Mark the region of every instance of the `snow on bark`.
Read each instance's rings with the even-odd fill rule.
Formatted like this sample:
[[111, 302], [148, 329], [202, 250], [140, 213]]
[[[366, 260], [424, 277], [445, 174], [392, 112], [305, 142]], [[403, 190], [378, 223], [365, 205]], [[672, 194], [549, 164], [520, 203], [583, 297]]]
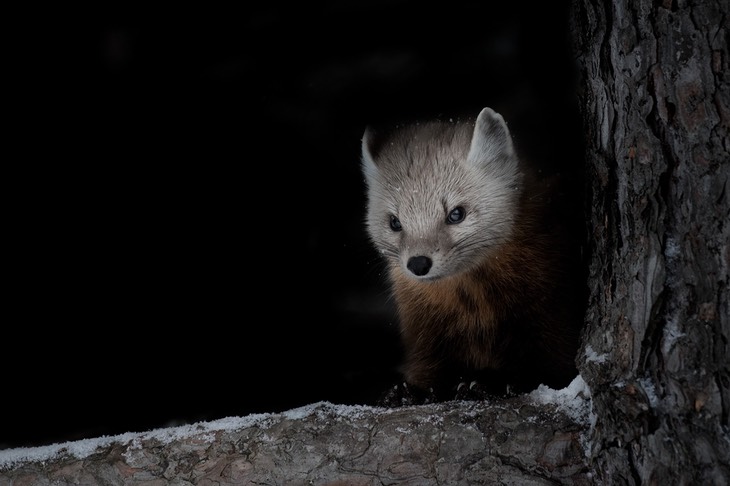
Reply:
[[94, 484], [270, 484], [274, 485], [335, 484], [361, 485], [402, 484], [426, 485], [451, 484], [592, 484], [592, 476], [583, 447], [588, 426], [589, 395], [579, 392], [585, 388], [577, 382], [575, 390], [560, 392], [543, 388], [537, 395], [478, 402], [459, 401], [391, 409], [360, 406], [343, 406], [322, 402], [280, 414], [266, 414], [136, 434], [63, 444], [37, 449], [21, 449], [0, 452], [0, 486]]

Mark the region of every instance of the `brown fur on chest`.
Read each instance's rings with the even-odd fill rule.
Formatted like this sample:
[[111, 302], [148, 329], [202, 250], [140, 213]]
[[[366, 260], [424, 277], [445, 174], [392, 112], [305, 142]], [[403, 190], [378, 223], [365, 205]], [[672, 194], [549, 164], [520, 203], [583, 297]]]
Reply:
[[430, 387], [440, 383], [444, 370], [497, 370], [507, 367], [518, 368], [521, 353], [531, 359], [532, 350], [538, 350], [555, 359], [555, 363], [544, 363], [545, 366], [566, 367], [572, 366], [568, 341], [562, 342], [569, 334], [563, 327], [567, 320], [562, 309], [556, 306], [562, 286], [548, 242], [532, 235], [530, 240], [517, 240], [507, 244], [473, 270], [457, 276], [430, 282], [421, 282], [404, 275], [400, 267], [392, 267], [391, 272], [394, 294], [398, 308], [403, 342], [406, 350], [405, 376], [407, 381], [418, 386]]

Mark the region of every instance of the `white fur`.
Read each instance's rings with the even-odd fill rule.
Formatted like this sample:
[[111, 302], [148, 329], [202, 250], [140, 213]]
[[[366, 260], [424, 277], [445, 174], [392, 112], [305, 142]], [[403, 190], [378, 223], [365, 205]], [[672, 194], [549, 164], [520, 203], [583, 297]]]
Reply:
[[[521, 178], [518, 162], [507, 127], [502, 117], [489, 108], [483, 108], [473, 127], [466, 123], [428, 123], [402, 128], [380, 140], [380, 136], [368, 128], [364, 133], [362, 147], [362, 168], [368, 188], [368, 204], [367, 225], [371, 240], [390, 262], [395, 271], [401, 270], [409, 276], [422, 280], [432, 280], [447, 277], [474, 268], [511, 237], [519, 199]], [[409, 258], [426, 255], [434, 263], [426, 275], [416, 276], [406, 268]], [[464, 220], [457, 224], [446, 224], [448, 213], [458, 206], [467, 211]], [[397, 217], [404, 230], [396, 232], [390, 228], [391, 215]]]

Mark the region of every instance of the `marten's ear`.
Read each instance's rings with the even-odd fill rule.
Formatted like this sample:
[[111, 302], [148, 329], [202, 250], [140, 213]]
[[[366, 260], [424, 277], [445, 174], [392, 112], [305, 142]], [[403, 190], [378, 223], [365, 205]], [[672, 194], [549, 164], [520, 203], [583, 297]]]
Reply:
[[479, 165], [497, 159], [513, 159], [515, 154], [513, 145], [509, 131], [503, 117], [490, 108], [485, 106], [478, 116], [475, 125], [469, 153], [467, 159], [470, 162]]
[[368, 179], [374, 176], [377, 172], [377, 166], [374, 160], [375, 146], [375, 134], [373, 129], [369, 126], [367, 126], [362, 138], [362, 169], [364, 174]]

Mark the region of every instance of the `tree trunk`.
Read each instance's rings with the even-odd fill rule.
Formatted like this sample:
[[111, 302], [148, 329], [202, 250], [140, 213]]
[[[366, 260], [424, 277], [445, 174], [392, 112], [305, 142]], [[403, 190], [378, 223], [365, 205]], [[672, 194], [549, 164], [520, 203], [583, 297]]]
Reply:
[[[234, 430], [202, 426], [200, 432], [177, 437], [172, 429], [167, 439], [152, 435], [116, 440], [88, 454], [77, 455], [73, 445], [40, 462], [32, 462], [33, 452], [16, 461], [0, 462], [0, 485], [33, 484], [260, 484], [678, 484], [730, 484], [730, 209], [728, 187], [730, 176], [730, 103], [727, 0], [690, 3], [682, 1], [574, 0], [572, 22], [578, 64], [586, 139], [589, 297], [583, 343], [578, 359], [581, 376], [590, 390], [593, 423], [583, 409], [577, 418], [563, 407], [527, 396], [481, 402], [451, 402], [391, 410], [365, 407], [346, 409], [316, 404], [307, 413], [270, 415]], [[584, 403], [588, 398], [572, 397], [566, 403]]]
[[581, 374], [590, 386], [597, 418], [592, 454], [600, 477], [608, 484], [728, 484], [730, 476], [730, 442], [728, 424], [730, 413], [730, 325], [728, 296], [730, 248], [730, 222], [728, 209], [730, 93], [728, 78], [728, 1], [690, 2], [678, 1], [578, 0], [574, 2], [573, 23], [581, 77], [583, 114], [586, 130], [591, 252], [589, 276], [590, 295], [583, 354], [578, 357]]

